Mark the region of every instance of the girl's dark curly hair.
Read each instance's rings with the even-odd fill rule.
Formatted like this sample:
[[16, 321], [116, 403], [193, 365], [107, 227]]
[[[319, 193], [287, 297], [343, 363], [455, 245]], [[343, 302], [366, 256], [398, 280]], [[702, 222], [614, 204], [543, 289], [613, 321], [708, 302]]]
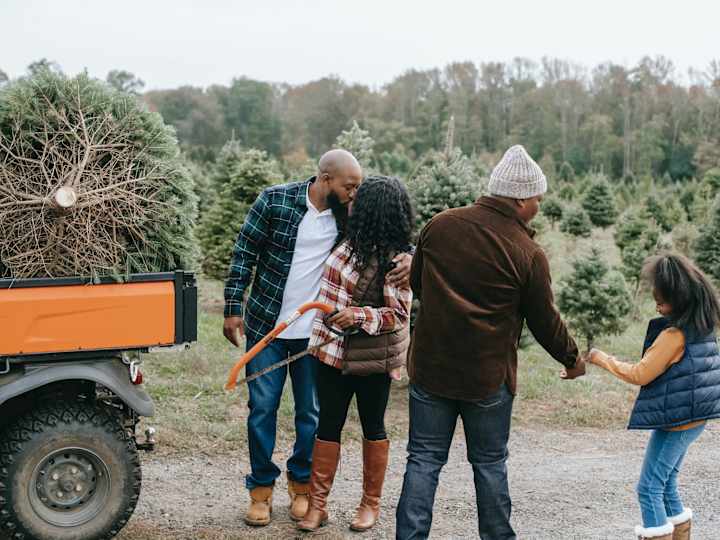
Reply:
[[346, 237], [352, 253], [355, 257], [355, 269], [360, 272], [366, 269], [373, 257], [377, 258], [382, 276], [390, 269], [391, 255], [409, 250], [414, 219], [412, 207], [408, 193], [399, 178], [376, 175], [365, 177], [358, 190], [347, 222]]
[[720, 302], [717, 291], [705, 274], [689, 259], [683, 255], [670, 253], [651, 257], [644, 263], [642, 275], [652, 286], [662, 301], [670, 304], [672, 312], [669, 317], [671, 325], [697, 336], [704, 336], [714, 331], [720, 323]]

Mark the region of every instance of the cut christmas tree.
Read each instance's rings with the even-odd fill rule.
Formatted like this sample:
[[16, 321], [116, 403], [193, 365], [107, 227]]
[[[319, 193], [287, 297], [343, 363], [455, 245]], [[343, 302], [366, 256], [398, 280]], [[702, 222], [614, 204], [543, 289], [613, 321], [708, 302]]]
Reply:
[[84, 74], [71, 78], [42, 69], [34, 76], [11, 82], [0, 91], [0, 265], [0, 277], [24, 278], [43, 277], [121, 275], [130, 273], [192, 269], [196, 256], [193, 228], [196, 211], [196, 200], [191, 179], [182, 163], [174, 131], [164, 124], [160, 116], [145, 109], [138, 100]]

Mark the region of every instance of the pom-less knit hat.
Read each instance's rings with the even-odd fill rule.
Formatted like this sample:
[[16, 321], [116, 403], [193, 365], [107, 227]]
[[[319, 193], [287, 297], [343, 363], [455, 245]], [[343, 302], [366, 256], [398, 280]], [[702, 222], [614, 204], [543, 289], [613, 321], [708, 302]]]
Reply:
[[515, 145], [507, 150], [500, 161], [492, 171], [488, 187], [490, 194], [516, 199], [527, 199], [544, 194], [547, 190], [547, 183], [546, 178], [538, 164], [529, 155], [522, 145]]

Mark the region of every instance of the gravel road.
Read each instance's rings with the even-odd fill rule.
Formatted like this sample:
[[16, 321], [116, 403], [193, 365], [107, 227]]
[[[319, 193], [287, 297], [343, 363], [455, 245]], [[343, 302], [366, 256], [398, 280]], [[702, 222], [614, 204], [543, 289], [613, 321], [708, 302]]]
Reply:
[[[513, 431], [509, 464], [514, 526], [520, 539], [632, 539], [639, 512], [634, 492], [648, 433], [617, 430], [558, 430], [521, 428]], [[161, 538], [184, 539], [301, 538], [287, 516], [288, 499], [283, 478], [275, 492], [274, 521], [270, 526], [258, 529], [248, 527], [241, 521], [247, 498], [240, 481], [248, 467], [246, 453], [240, 449], [237, 456], [151, 457], [145, 460], [143, 493], [134, 517], [120, 537], [124, 539]], [[357, 441], [344, 445], [342, 462], [330, 500], [331, 523], [312, 537], [377, 539], [394, 537], [394, 508], [399, 496], [405, 462], [405, 441], [395, 440], [393, 445], [381, 520], [373, 530], [365, 533], [351, 533], [347, 527], [360, 496], [361, 480], [361, 449]], [[680, 479], [686, 505], [695, 511], [693, 539], [720, 539], [720, 481], [720, 423], [712, 424], [690, 450]], [[459, 425], [448, 464], [442, 474], [436, 500], [431, 538], [446, 539], [477, 538], [472, 471], [465, 459], [465, 442]], [[276, 454], [278, 462], [284, 461], [284, 448]]]

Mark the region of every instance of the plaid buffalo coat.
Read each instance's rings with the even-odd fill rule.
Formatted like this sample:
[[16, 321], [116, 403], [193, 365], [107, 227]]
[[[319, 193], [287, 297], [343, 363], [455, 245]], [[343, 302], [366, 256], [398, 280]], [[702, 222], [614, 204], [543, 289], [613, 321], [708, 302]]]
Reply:
[[[348, 243], [343, 241], [330, 255], [326, 261], [318, 301], [333, 306], [339, 311], [349, 307], [354, 315], [354, 324], [368, 334], [375, 335], [395, 331], [408, 324], [412, 300], [412, 292], [409, 286], [398, 288], [385, 283], [383, 289], [385, 307], [376, 308], [364, 306], [352, 306], [353, 292], [360, 276], [354, 267], [354, 261]], [[338, 369], [342, 368], [345, 351], [344, 340], [339, 338], [320, 349], [316, 354], [319, 360]], [[315, 346], [328, 340], [334, 335], [326, 327], [323, 320], [324, 314], [319, 312], [313, 324], [309, 346]]]
[[[240, 316], [244, 318], [246, 335], [249, 341], [257, 342], [275, 326], [280, 312], [285, 287], [293, 256], [299, 225], [307, 210], [307, 188], [316, 179], [313, 177], [305, 181], [267, 187], [252, 205], [244, 222], [234, 246], [229, 272], [224, 291], [225, 303], [224, 317]], [[255, 273], [249, 298], [244, 306], [243, 298], [253, 275], [253, 269]], [[338, 234], [342, 234], [343, 224], [338, 222]]]

